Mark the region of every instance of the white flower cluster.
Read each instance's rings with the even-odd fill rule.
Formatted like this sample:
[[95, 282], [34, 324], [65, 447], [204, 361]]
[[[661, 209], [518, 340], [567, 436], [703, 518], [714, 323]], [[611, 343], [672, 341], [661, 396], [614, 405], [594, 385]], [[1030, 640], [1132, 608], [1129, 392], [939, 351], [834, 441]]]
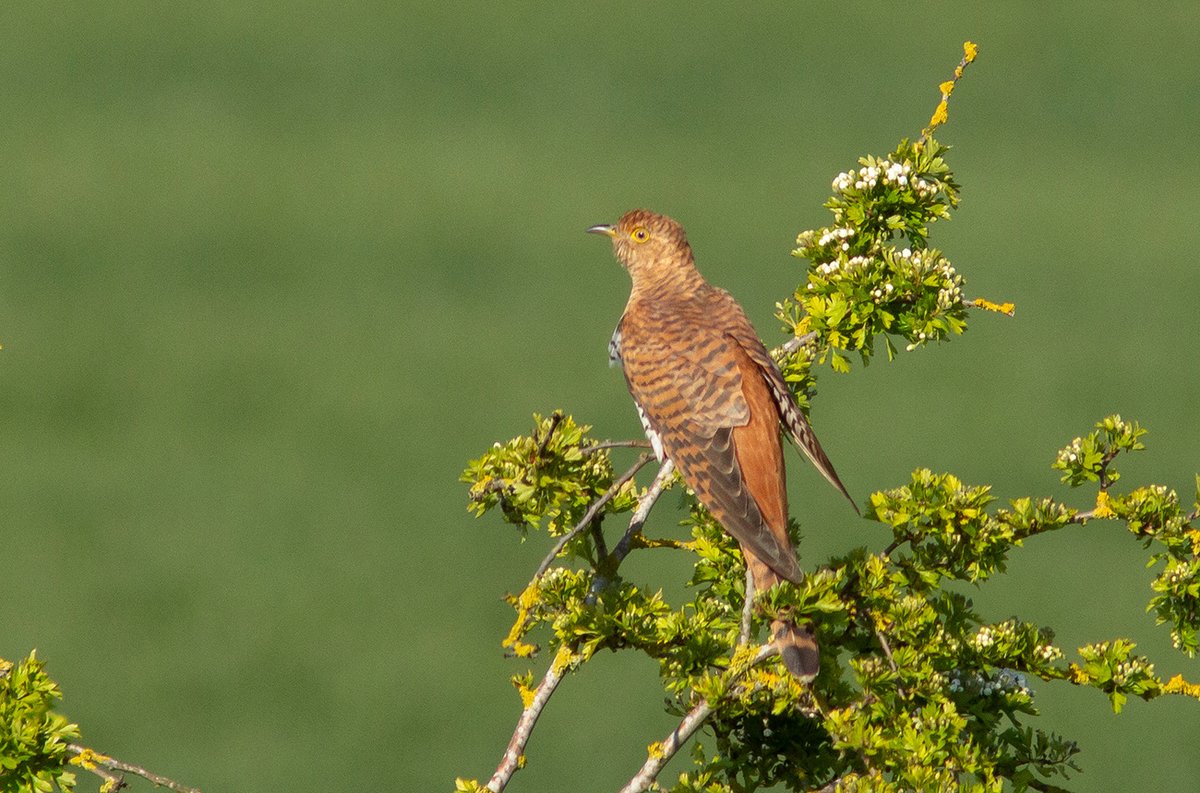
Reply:
[[1041, 645], [1036, 648], [1035, 652], [1043, 661], [1050, 662], [1062, 658], [1063, 654], [1059, 648], [1050, 644]]
[[842, 250], [848, 250], [849, 246], [845, 240], [854, 235], [855, 232], [853, 228], [833, 228], [825, 230], [824, 234], [818, 239], [818, 244], [823, 247], [838, 240], [843, 240], [841, 247]]
[[962, 278], [948, 261], [942, 259], [939, 266], [943, 276], [946, 280], [945, 284], [938, 292], [937, 300], [939, 308], [946, 309], [956, 305], [960, 305], [962, 301]]
[[1121, 662], [1116, 665], [1113, 670], [1113, 684], [1120, 685], [1127, 683], [1135, 675], [1140, 676], [1140, 672], [1153, 677], [1154, 669], [1152, 664], [1146, 663], [1144, 664], [1135, 660]]
[[1016, 693], [1026, 696], [1031, 694], [1026, 676], [1013, 670], [999, 669], [994, 678], [984, 673], [974, 672], [964, 675], [958, 672], [954, 672], [948, 686], [948, 690], [956, 693], [961, 691], [976, 692], [982, 696], [990, 696], [994, 694], [1003, 694]]
[[908, 248], [904, 248], [897, 254], [897, 265], [910, 267], [919, 277], [935, 269], [942, 276], [944, 283], [938, 293], [938, 308], [946, 309], [962, 302], [962, 278], [948, 260], [941, 256], [919, 251], [915, 252]]
[[932, 197], [936, 192], [937, 186], [919, 178], [915, 180], [911, 180], [911, 166], [907, 163], [896, 163], [889, 160], [881, 160], [875, 165], [871, 165], [841, 173], [832, 181], [832, 188], [839, 192], [844, 192], [852, 188], [859, 190], [874, 188], [881, 181], [887, 186], [904, 187], [910, 184], [914, 191], [923, 198]]
[[981, 626], [972, 641], [976, 648], [983, 649], [991, 646], [995, 643], [997, 639], [1006, 638], [1011, 638], [1014, 634], [1014, 629], [1011, 621], [1006, 621], [993, 626]]
[[894, 284], [887, 282], [873, 290], [871, 294], [875, 302], [879, 302], [882, 299], [891, 295], [894, 290]]
[[1070, 444], [1058, 453], [1058, 461], [1064, 464], [1077, 461], [1082, 453], [1082, 438], [1076, 437]]
[[865, 256], [855, 256], [847, 259], [844, 262], [840, 260], [833, 260], [823, 263], [817, 265], [816, 270], [823, 275], [831, 275], [836, 272], [841, 271], [848, 274], [857, 269], [864, 268], [872, 261], [871, 257]]
[[1186, 580], [1190, 580], [1189, 566], [1186, 562], [1177, 561], [1163, 572], [1168, 583], [1174, 585]]

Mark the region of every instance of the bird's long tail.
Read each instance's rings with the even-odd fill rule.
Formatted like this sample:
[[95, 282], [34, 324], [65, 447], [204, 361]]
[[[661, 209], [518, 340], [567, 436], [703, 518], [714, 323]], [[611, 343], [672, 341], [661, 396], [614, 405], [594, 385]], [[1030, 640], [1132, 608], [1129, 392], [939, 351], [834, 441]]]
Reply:
[[807, 683], [814, 679], [819, 671], [819, 649], [815, 637], [809, 627], [799, 628], [790, 620], [776, 620], [771, 623], [771, 633], [773, 642], [779, 650], [782, 661], [790, 673], [801, 681]]
[[[799, 627], [785, 615], [771, 622], [771, 641], [775, 644], [788, 671], [802, 682], [809, 682], [819, 673], [819, 646], [810, 626]], [[743, 553], [754, 582], [755, 595], [760, 594], [784, 579], [760, 559], [743, 547]]]

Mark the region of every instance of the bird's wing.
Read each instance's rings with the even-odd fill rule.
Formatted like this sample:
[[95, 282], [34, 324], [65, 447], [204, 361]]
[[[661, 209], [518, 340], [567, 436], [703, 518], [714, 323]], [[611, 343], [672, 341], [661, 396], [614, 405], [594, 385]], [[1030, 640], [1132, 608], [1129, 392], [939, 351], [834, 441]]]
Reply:
[[716, 304], [724, 304], [720, 312], [734, 312], [736, 319], [727, 327], [727, 331], [756, 364], [767, 384], [777, 406], [781, 422], [799, 448], [822, 475], [849, 500], [857, 513], [858, 508], [822, 447], [806, 417], [800, 409], [777, 364], [766, 349], [740, 307], [729, 294], [721, 290], [714, 290], [721, 293], [714, 300]]
[[[734, 339], [720, 329], [724, 324], [700, 310], [690, 317], [688, 307], [674, 306], [658, 313], [653, 309], [627, 314], [621, 324], [621, 358], [629, 388], [645, 420], [702, 504], [742, 546], [783, 577], [797, 582], [803, 577], [786, 536], [786, 501], [782, 502], [783, 522], [780, 533], [773, 531], [756, 500], [756, 491], [768, 489], [748, 482], [742, 461], [758, 455], [753, 447], [770, 436], [778, 449], [778, 418], [773, 411], [754, 422], [751, 403], [744, 389], [743, 366], [751, 366]], [[764, 505], [768, 512], [777, 512], [779, 504]], [[752, 475], [758, 475], [758, 466], [750, 465]]]

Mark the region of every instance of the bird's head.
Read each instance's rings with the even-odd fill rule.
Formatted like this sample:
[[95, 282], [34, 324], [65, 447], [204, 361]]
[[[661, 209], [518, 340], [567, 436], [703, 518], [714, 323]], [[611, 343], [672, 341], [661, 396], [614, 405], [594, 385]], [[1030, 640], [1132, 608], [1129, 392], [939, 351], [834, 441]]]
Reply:
[[692, 255], [682, 226], [671, 218], [643, 209], [636, 209], [626, 213], [614, 224], [600, 224], [588, 228], [587, 232], [607, 235], [611, 238], [615, 255], [635, 279], [644, 275], [648, 276], [661, 268], [692, 267]]

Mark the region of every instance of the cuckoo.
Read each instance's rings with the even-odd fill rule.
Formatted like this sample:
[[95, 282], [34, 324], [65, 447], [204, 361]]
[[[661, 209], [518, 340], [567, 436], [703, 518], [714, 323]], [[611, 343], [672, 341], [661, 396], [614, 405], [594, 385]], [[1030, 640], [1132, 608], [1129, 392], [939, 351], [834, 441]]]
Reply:
[[[646, 210], [632, 210], [614, 224], [595, 225], [586, 231], [610, 236], [616, 257], [631, 275], [632, 286], [627, 305], [610, 343], [610, 358], [621, 365], [647, 435], [659, 460], [671, 459], [698, 499], [739, 543], [758, 593], [784, 580], [800, 582], [803, 578], [787, 530], [788, 514], [781, 426], [828, 481], [853, 502], [780, 373], [740, 306], [727, 291], [711, 286], [698, 272], [682, 226], [672, 219]], [[811, 629], [785, 618], [772, 621], [770, 634], [790, 672], [802, 680], [812, 680], [819, 668], [819, 650]]]

